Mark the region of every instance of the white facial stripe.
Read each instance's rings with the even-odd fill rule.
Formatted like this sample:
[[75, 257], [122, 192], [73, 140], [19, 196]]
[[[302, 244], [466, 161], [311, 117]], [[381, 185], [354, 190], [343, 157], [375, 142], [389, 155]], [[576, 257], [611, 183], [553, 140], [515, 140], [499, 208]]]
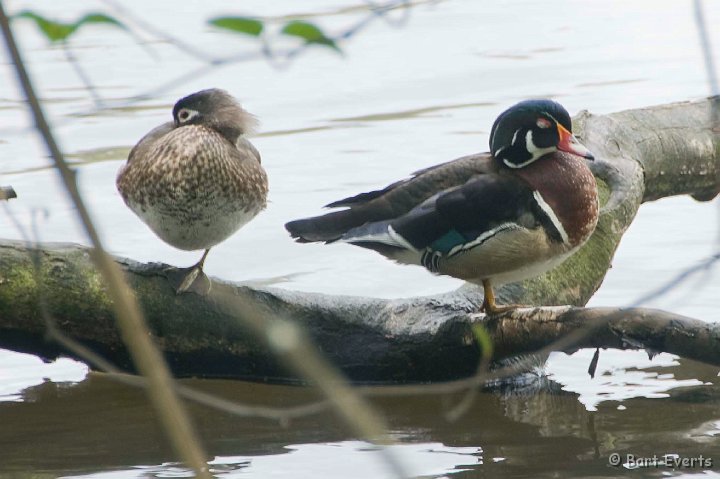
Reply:
[[511, 145], [513, 145], [516, 143], [517, 137], [521, 129], [519, 129], [514, 132], [511, 142]]
[[527, 161], [519, 164], [516, 164], [511, 162], [506, 159], [503, 159], [503, 163], [507, 166], [511, 168], [515, 168], [516, 169], [521, 168], [535, 161], [535, 158], [532, 158]]
[[491, 145], [491, 149], [494, 142], [494, 138], [497, 132], [497, 129], [495, 129], [492, 133], [489, 140], [489, 144]]
[[546, 112], [543, 112], [543, 114], [544, 114], [551, 118], [556, 124], [560, 124], [555, 117], [550, 114]]
[[533, 137], [533, 131], [529, 130], [526, 136], [526, 145], [527, 151], [533, 155], [533, 160], [537, 159], [548, 153], [556, 151], [558, 149], [554, 146], [543, 148], [539, 148], [534, 144]]
[[[545, 148], [538, 148], [534, 143], [532, 137], [533, 132], [530, 129], [525, 136], [526, 150], [531, 154], [531, 158], [524, 162], [519, 164], [510, 162], [506, 159], [503, 159], [503, 163], [509, 167], [514, 168], [521, 168], [535, 161], [544, 155], [558, 150], [553, 146]], [[515, 136], [512, 141], [515, 142]]]
[[561, 222], [552, 209], [545, 201], [541, 195], [538, 191], [534, 191], [533, 195], [536, 201], [545, 214], [547, 215], [560, 235], [564, 243], [569, 243], [569, 238]]

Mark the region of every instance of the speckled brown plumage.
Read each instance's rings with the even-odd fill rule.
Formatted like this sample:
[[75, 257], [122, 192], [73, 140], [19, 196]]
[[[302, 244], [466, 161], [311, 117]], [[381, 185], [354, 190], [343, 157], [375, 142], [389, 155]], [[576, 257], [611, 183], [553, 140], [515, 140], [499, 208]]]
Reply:
[[159, 126], [143, 137], [130, 153], [127, 163], [120, 169], [117, 179], [117, 187], [127, 205], [162, 239], [171, 245], [184, 250], [206, 250], [226, 239], [265, 208], [268, 189], [268, 179], [260, 161], [260, 154], [242, 135], [253, 127], [254, 119], [226, 92], [214, 89], [199, 92], [179, 100], [173, 111], [174, 121]]

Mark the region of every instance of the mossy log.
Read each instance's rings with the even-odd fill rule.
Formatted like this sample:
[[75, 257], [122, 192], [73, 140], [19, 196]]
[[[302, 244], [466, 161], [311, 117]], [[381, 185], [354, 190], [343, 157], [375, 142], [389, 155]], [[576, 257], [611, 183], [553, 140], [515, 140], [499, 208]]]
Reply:
[[[328, 359], [355, 382], [419, 382], [457, 379], [473, 374], [482, 354], [472, 332], [474, 323], [483, 323], [494, 343], [494, 360], [539, 350], [565, 337], [555, 348], [569, 351], [582, 347], [646, 347], [720, 365], [720, 326], [655, 310], [580, 309], [600, 286], [621, 237], [631, 223], [641, 203], [668, 196], [689, 194], [699, 200], [710, 200], [720, 192], [720, 133], [712, 121], [712, 99], [599, 115], [583, 113], [574, 119], [574, 129], [596, 156], [593, 168], [601, 190], [601, 219], [590, 241], [563, 265], [538, 278], [501, 287], [497, 292], [501, 301], [549, 306], [523, 309], [490, 318], [476, 314], [483, 299], [480, 289], [468, 286], [451, 293], [430, 297], [389, 300], [301, 293], [274, 289], [255, 289], [214, 279], [210, 295], [176, 295], [168, 282], [169, 266], [118, 259], [142, 306], [150, 327], [176, 376], [238, 378], [266, 381], [294, 381], [292, 375], [280, 364], [264, 339], [246, 329], [243, 315], [258, 314], [269, 324], [279, 317], [302, 325]], [[74, 356], [47, 334], [50, 319], [60, 332], [77, 340], [125, 370], [135, 370], [116, 328], [107, 291], [84, 246], [43, 244], [37, 247], [7, 241], [0, 243], [0, 347], [26, 352], [50, 359], [62, 354]], [[570, 305], [575, 307], [555, 308], [549, 305]]]

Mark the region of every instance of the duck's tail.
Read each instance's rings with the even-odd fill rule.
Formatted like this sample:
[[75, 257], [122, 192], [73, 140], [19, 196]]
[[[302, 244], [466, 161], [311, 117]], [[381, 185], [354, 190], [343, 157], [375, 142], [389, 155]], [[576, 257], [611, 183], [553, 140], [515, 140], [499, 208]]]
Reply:
[[387, 257], [399, 262], [407, 264], [419, 264], [420, 258], [420, 251], [393, 229], [392, 220], [373, 221], [365, 214], [349, 209], [342, 211], [334, 212], [321, 216], [297, 220], [288, 223], [284, 226], [298, 242], [318, 242], [323, 241], [327, 243], [338, 241], [352, 244], [377, 251]]
[[296, 241], [304, 243], [309, 242], [333, 242], [338, 240], [349, 230], [363, 224], [367, 221], [364, 217], [351, 209], [332, 212], [324, 215], [291, 221], [285, 224], [285, 227], [291, 235]]

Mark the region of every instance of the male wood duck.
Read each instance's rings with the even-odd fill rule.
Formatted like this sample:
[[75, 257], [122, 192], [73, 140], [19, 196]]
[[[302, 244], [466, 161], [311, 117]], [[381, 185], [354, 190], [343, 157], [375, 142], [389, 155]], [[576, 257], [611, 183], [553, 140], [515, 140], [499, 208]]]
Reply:
[[268, 178], [262, 166], [259, 151], [243, 136], [254, 128], [256, 119], [243, 109], [231, 95], [220, 89], [209, 89], [194, 93], [181, 99], [175, 104], [172, 112], [173, 120], [157, 127], [144, 136], [130, 152], [127, 163], [118, 171], [117, 187], [125, 202], [162, 240], [175, 247], [184, 250], [205, 250], [199, 262], [182, 274], [176, 286], [178, 294], [190, 290], [203, 293], [209, 290], [210, 284], [202, 269], [210, 248], [225, 240], [265, 208], [268, 189]]
[[598, 199], [596, 182], [584, 159], [592, 160], [594, 156], [573, 136], [570, 115], [560, 104], [549, 99], [522, 101], [503, 112], [495, 121], [490, 134], [490, 152], [468, 156], [418, 171], [410, 177], [378, 190], [343, 199], [326, 206], [347, 208], [321, 216], [293, 221], [286, 224], [287, 229], [298, 242], [340, 241], [372, 249], [399, 263], [421, 265], [433, 273], [447, 275], [483, 285], [485, 297], [481, 310], [493, 314], [512, 309], [515, 305], [501, 306], [496, 304], [492, 286], [536, 276], [560, 264], [583, 245], [594, 231], [598, 217]]

